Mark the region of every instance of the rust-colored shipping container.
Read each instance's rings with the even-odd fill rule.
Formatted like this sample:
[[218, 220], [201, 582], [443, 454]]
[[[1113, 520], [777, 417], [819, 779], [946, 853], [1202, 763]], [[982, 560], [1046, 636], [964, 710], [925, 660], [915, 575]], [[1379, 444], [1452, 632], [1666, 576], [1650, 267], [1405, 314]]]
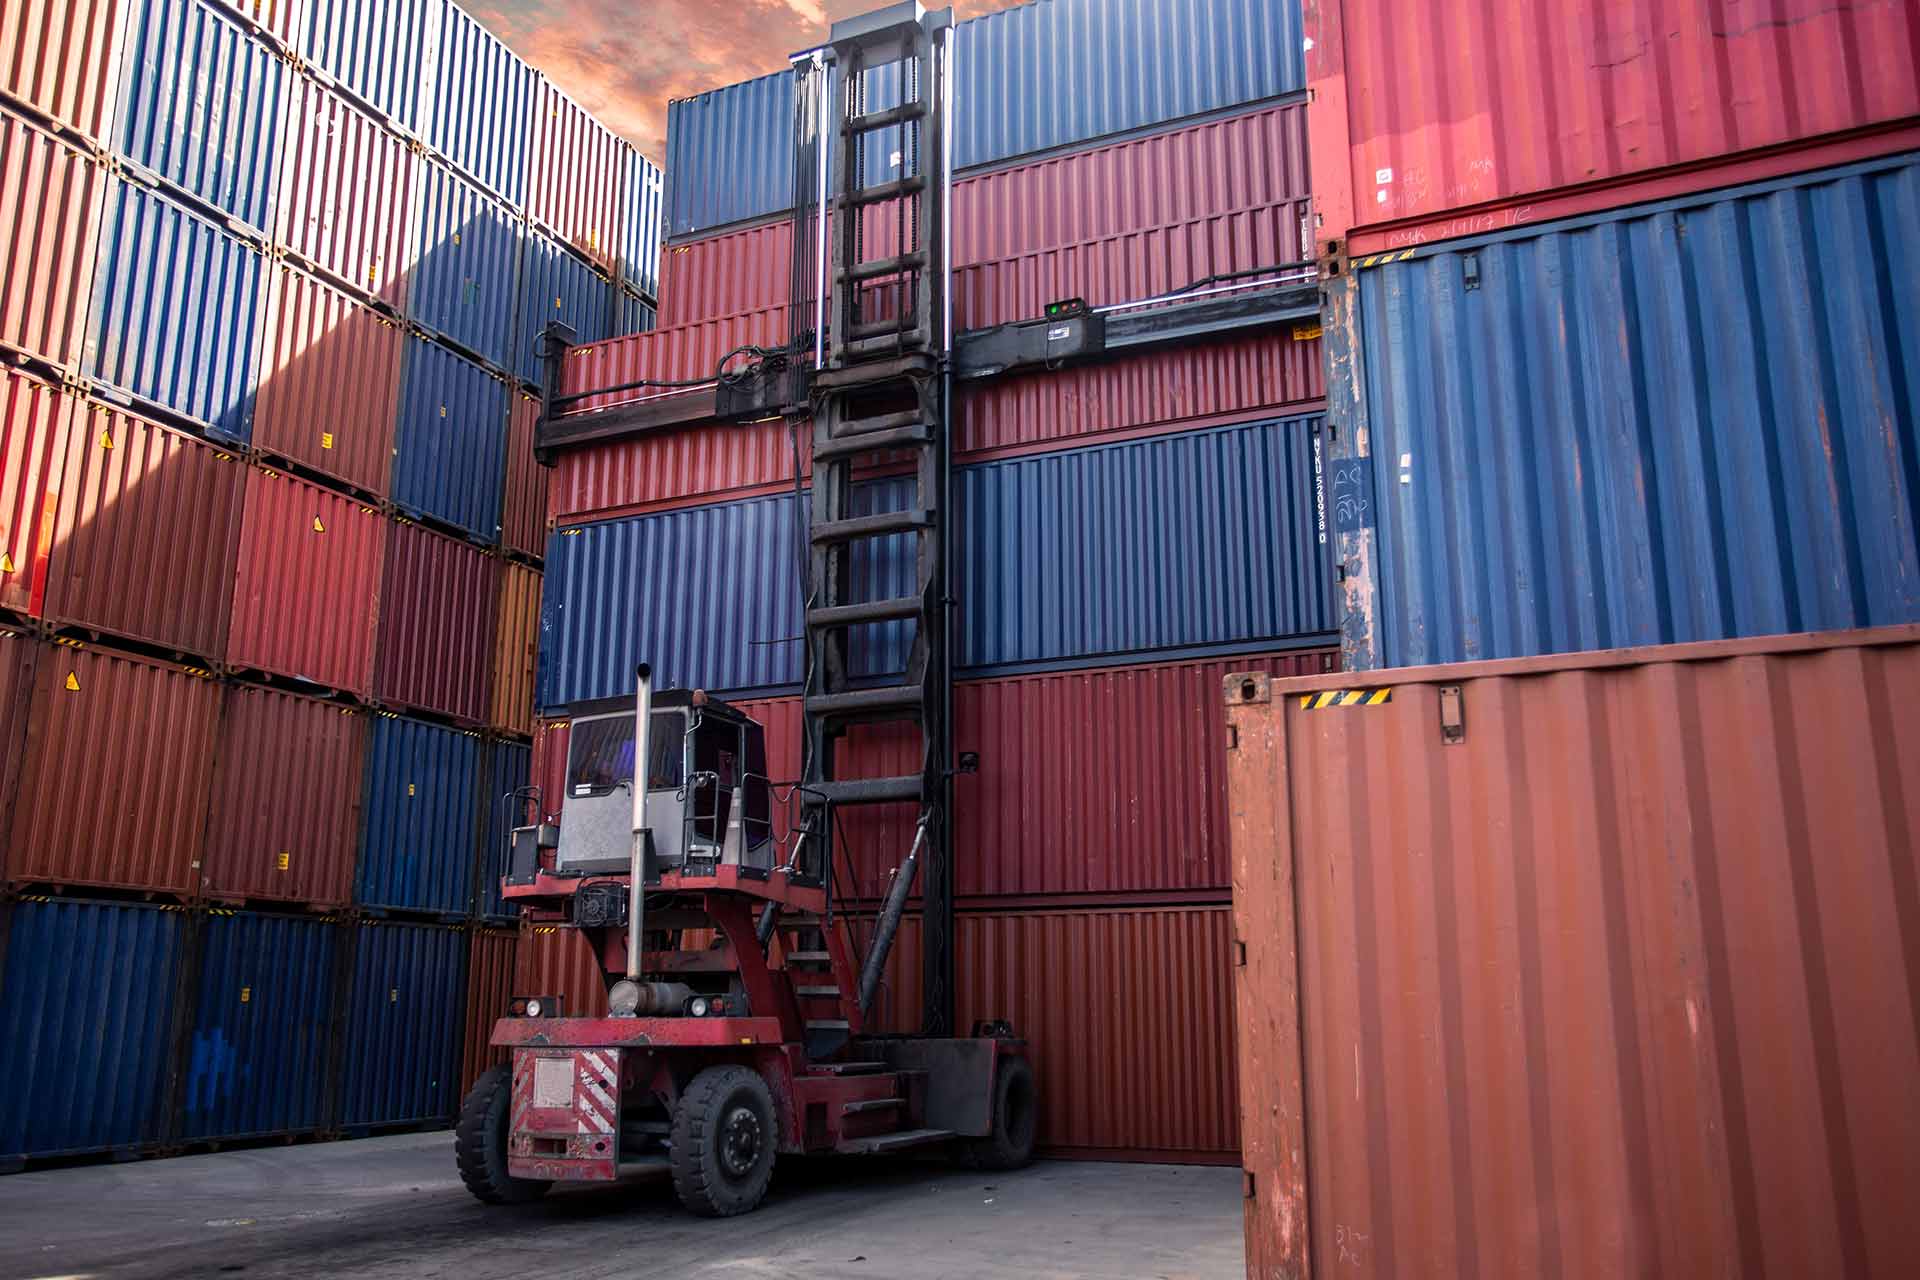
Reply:
[[1226, 680], [1236, 933], [1246, 952], [1238, 987], [1249, 1275], [1906, 1275], [1919, 1264], [1920, 990], [1913, 921], [1920, 918], [1920, 717], [1920, 626], [1270, 681], [1261, 675]]
[[[86, 336], [107, 180], [106, 169], [90, 154], [8, 112], [0, 111], [0, 221], [9, 229], [0, 260], [0, 348], [50, 362], [64, 372], [77, 372]], [[13, 25], [12, 15], [0, 19], [0, 27]]]
[[[776, 313], [769, 311], [620, 336], [568, 349], [560, 391], [564, 397], [645, 380], [672, 382], [713, 377], [722, 359], [737, 348], [749, 345], [784, 345], [790, 340], [784, 307]], [[630, 403], [672, 393], [670, 389], [640, 388], [588, 398], [565, 407], [569, 413]]]
[[412, 263], [407, 253], [419, 188], [417, 155], [406, 141], [320, 81], [301, 75], [292, 84], [287, 151], [279, 210], [279, 240], [291, 253], [325, 275], [404, 315], [406, 279]]
[[489, 722], [496, 730], [520, 736], [530, 736], [534, 729], [535, 660], [539, 629], [542, 574], [537, 570], [506, 560], [500, 567], [499, 600]]
[[157, 645], [182, 656], [217, 662], [224, 656], [241, 526], [246, 465], [223, 449], [104, 403], [79, 406], [66, 435], [58, 520], [50, 554], [43, 616], [48, 623]]
[[50, 122], [93, 143], [104, 143], [113, 122], [120, 68], [120, 45], [131, 0], [10, 0], [0, 18], [0, 93]]
[[536, 88], [530, 165], [527, 180], [527, 211], [532, 219], [609, 273], [617, 272], [621, 234], [623, 158], [619, 138], [542, 75]]
[[483, 725], [489, 713], [488, 684], [494, 657], [501, 561], [470, 544], [444, 536], [406, 520], [396, 520], [388, 535], [375, 692], [379, 701], [402, 709], [436, 712], [468, 724]]
[[268, 327], [256, 401], [252, 443], [265, 453], [305, 466], [363, 492], [383, 497], [388, 493], [405, 334], [398, 324], [337, 288], [284, 262], [273, 273]]
[[127, 888], [191, 897], [199, 887], [220, 689], [207, 672], [70, 643], [50, 647], [35, 672], [16, 801], [4, 855], [6, 880], [11, 884]]
[[576, 929], [558, 926], [522, 924], [511, 993], [516, 996], [561, 995], [565, 1014], [597, 1017], [607, 1015], [606, 987], [599, 965], [582, 934]]
[[217, 900], [294, 902], [321, 907], [343, 907], [351, 902], [360, 819], [368, 717], [357, 709], [257, 685], [231, 684], [223, 692], [203, 879], [204, 895]]
[[245, 518], [237, 569], [227, 660], [231, 667], [282, 676], [366, 697], [372, 694], [374, 650], [389, 521], [373, 509], [340, 494], [266, 467], [248, 473]]
[[0, 831], [9, 830], [10, 811], [16, 790], [36, 660], [41, 647], [31, 634], [0, 626]]
[[77, 404], [65, 390], [14, 369], [0, 369], [0, 610], [19, 616], [38, 616], [42, 611], [58, 510], [65, 441]]
[[535, 460], [533, 452], [535, 430], [540, 412], [540, 401], [522, 392], [511, 392], [505, 483], [501, 524], [501, 542], [506, 549], [537, 558], [544, 557], [550, 471]]
[[[1662, 0], [1620, 6], [1587, 0], [1546, 0], [1518, 6], [1493, 0], [1438, 6], [1419, 0], [1312, 0], [1304, 6], [1318, 240], [1343, 242], [1355, 254], [1460, 236], [1903, 150], [1915, 145], [1914, 117], [1920, 114], [1920, 13], [1912, 4], [1870, 0], [1796, 0], [1759, 6]], [[1854, 153], [1782, 155], [1772, 171], [1728, 172], [1728, 166], [1823, 139], [1849, 139]], [[1680, 189], [1633, 190], [1633, 180], [1678, 175]], [[1542, 199], [1578, 192], [1583, 205]]]
[[494, 1023], [504, 1014], [514, 991], [520, 936], [516, 930], [480, 929], [471, 934], [466, 989], [467, 1005], [460, 1091], [463, 1098], [480, 1076], [492, 1067], [507, 1063], [507, 1051], [489, 1045]]

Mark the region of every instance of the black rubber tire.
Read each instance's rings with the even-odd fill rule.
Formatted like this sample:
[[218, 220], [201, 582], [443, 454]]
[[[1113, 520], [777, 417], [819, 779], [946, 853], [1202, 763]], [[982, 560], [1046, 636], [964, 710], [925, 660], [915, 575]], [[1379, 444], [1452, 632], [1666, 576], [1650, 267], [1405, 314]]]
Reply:
[[[671, 1129], [671, 1171], [676, 1192], [685, 1208], [704, 1217], [727, 1217], [749, 1212], [761, 1202], [770, 1182], [780, 1139], [771, 1092], [759, 1073], [740, 1065], [710, 1067], [697, 1075], [683, 1093], [674, 1112]], [[729, 1149], [729, 1138], [751, 1130], [756, 1140], [750, 1157]]]
[[962, 1140], [956, 1144], [955, 1157], [958, 1164], [971, 1169], [1001, 1171], [1022, 1168], [1031, 1162], [1036, 1141], [1038, 1100], [1034, 1074], [1026, 1058], [1010, 1057], [1002, 1061], [995, 1084], [992, 1131], [985, 1137]]
[[507, 1066], [498, 1066], [483, 1074], [465, 1099], [456, 1130], [456, 1159], [463, 1183], [476, 1198], [488, 1204], [516, 1204], [538, 1199], [549, 1191], [552, 1182], [517, 1178], [509, 1175], [506, 1151], [511, 1097], [511, 1072]]

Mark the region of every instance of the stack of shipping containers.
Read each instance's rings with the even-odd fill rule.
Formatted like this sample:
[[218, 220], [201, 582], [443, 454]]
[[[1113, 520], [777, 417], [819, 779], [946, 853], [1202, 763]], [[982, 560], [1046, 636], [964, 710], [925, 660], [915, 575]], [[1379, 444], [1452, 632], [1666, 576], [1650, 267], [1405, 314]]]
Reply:
[[[980, 771], [956, 783], [959, 1023], [1004, 1016], [1032, 1040], [1043, 1096], [1041, 1144], [1052, 1153], [1229, 1162], [1236, 1154], [1221, 676], [1249, 665], [1287, 674], [1326, 671], [1336, 662], [1332, 587], [1316, 522], [1315, 470], [1324, 399], [1317, 328], [1306, 325], [960, 388], [955, 409], [956, 749], [980, 753]], [[956, 330], [1036, 317], [1048, 301], [1079, 296], [1096, 306], [1142, 300], [1211, 275], [1291, 264], [1312, 256], [1299, 7], [1255, 0], [1045, 0], [958, 25], [953, 298]], [[726, 692], [767, 725], [773, 775], [799, 775], [801, 617], [793, 443], [783, 422], [706, 425], [564, 451], [553, 472], [535, 778], [559, 810], [568, 703], [622, 693], [643, 657], [669, 682]], [[567, 391], [706, 375], [737, 344], [786, 342], [792, 152], [792, 82], [784, 72], [671, 105], [660, 328], [570, 357]], [[910, 844], [915, 812], [903, 805], [843, 814], [851, 861], [841, 890], [871, 904]], [[601, 1000], [597, 976], [575, 934], [535, 929], [522, 943], [520, 988]], [[918, 933], [910, 918], [879, 1011], [895, 1030], [919, 1026]], [[918, 740], [869, 727], [852, 737], [848, 773], [903, 773]], [[877, 582], [908, 567], [885, 550], [868, 563]], [[874, 673], [902, 658], [873, 653]], [[1098, 83], [1098, 96], [1059, 91]]]
[[486, 1053], [478, 1030], [505, 999], [518, 936], [479, 866], [500, 795], [528, 777], [546, 493], [528, 452], [537, 331], [553, 318], [594, 336], [651, 324], [660, 223], [659, 173], [446, 0], [300, 0], [228, 6], [201, 0], [18, 1], [0, 19], [0, 215], [10, 227], [0, 325], [0, 819], [5, 897], [0, 913], [0, 1063], [16, 1086], [0, 1106], [0, 1160], [445, 1121]]

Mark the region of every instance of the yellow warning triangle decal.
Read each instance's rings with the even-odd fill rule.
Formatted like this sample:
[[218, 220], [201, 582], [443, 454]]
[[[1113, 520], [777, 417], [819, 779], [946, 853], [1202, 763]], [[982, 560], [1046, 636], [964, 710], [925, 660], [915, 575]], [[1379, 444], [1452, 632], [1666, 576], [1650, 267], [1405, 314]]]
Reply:
[[70, 671], [65, 681], [65, 686], [66, 690], [74, 692], [80, 691], [80, 685], [77, 679], [77, 673]]
[[318, 533], [322, 533], [326, 532], [323, 522], [317, 514], [313, 519], [312, 526], [314, 532]]
[[103, 428], [99, 440], [99, 445], [102, 449], [109, 450], [114, 449], [114, 444], [109, 431]]
[[4, 552], [0, 552], [0, 573], [12, 574], [17, 571], [10, 554]]

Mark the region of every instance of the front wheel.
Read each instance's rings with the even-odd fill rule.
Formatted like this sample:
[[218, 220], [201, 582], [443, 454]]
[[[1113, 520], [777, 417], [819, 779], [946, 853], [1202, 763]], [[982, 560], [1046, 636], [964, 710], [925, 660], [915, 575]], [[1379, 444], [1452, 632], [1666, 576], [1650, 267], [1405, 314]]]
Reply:
[[1032, 1160], [1037, 1131], [1037, 1091], [1032, 1068], [1025, 1058], [1009, 1057], [1002, 1060], [995, 1083], [991, 1131], [987, 1136], [959, 1141], [955, 1153], [958, 1164], [971, 1169], [1002, 1171], [1022, 1168]]
[[746, 1213], [760, 1204], [770, 1181], [778, 1145], [778, 1134], [771, 1092], [760, 1074], [740, 1065], [711, 1067], [697, 1074], [675, 1108], [671, 1130], [671, 1171], [676, 1191], [685, 1208], [701, 1216], [722, 1217]]
[[507, 1147], [512, 1072], [508, 1066], [496, 1066], [481, 1076], [464, 1101], [456, 1131], [456, 1160], [463, 1182], [475, 1197], [488, 1204], [524, 1203], [546, 1195], [552, 1184], [548, 1181], [515, 1178], [508, 1172]]

